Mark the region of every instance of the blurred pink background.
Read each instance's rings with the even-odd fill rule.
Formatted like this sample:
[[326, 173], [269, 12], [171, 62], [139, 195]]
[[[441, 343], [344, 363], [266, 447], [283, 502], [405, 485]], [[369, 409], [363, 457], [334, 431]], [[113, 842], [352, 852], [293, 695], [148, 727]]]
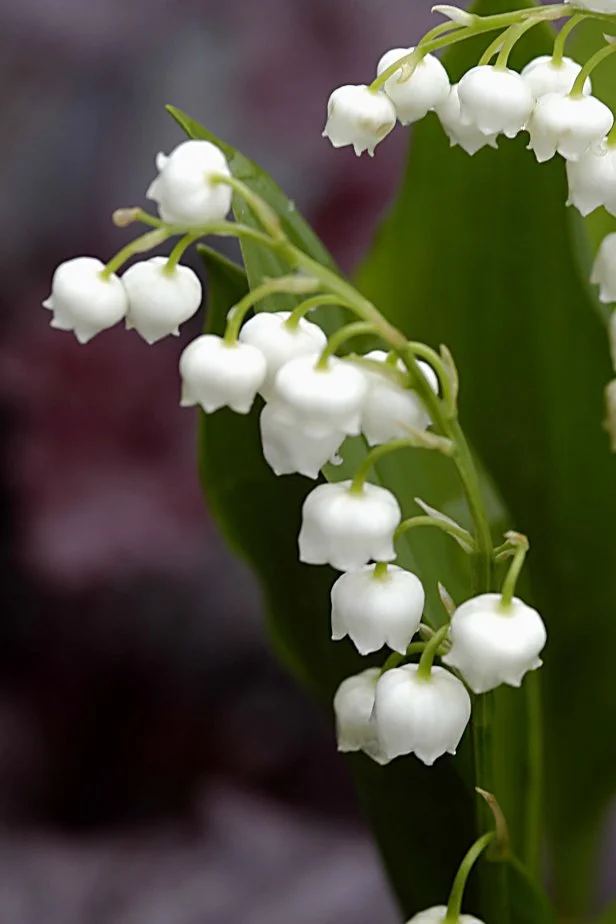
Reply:
[[429, 0], [224, 0], [96, 0], [22, 0], [0, 3], [0, 225], [4, 230], [0, 259], [2, 314], [0, 333], [0, 570], [3, 600], [0, 642], [0, 918], [4, 924], [309, 924], [393, 924], [398, 918], [335, 747], [329, 723], [275, 663], [263, 634], [258, 591], [251, 576], [226, 553], [202, 504], [194, 467], [194, 414], [178, 407], [177, 359], [183, 342], [167, 340], [150, 349], [135, 334], [114, 329], [83, 348], [70, 335], [51, 331], [41, 305], [56, 263], [83, 252], [107, 259], [127, 238], [109, 220], [115, 207], [145, 203], [144, 190], [154, 174], [154, 155], [179, 143], [182, 135], [162, 107], [171, 101], [261, 162], [297, 202], [346, 270], [360, 257], [395, 187], [407, 138], [401, 129], [379, 147], [375, 161], [332, 149], [321, 137], [327, 95], [339, 83], [369, 81], [382, 51], [416, 41], [429, 22]]

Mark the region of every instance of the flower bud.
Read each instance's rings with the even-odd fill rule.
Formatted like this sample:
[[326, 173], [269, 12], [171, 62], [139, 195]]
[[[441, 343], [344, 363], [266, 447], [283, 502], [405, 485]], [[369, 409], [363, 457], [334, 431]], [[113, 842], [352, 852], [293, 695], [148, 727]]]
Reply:
[[350, 489], [353, 482], [346, 481], [334, 484], [321, 484], [311, 491], [303, 503], [302, 524], [299, 536], [299, 557], [302, 562], [315, 565], [329, 564], [339, 571], [351, 571], [360, 569], [370, 561], [392, 561], [395, 557], [393, 535], [401, 519], [401, 512], [397, 500], [391, 492], [384, 488], [366, 483], [360, 493]]
[[297, 327], [290, 328], [286, 323], [290, 316], [290, 312], [259, 312], [246, 322], [240, 331], [239, 340], [257, 347], [265, 357], [267, 364], [267, 377], [261, 389], [262, 396], [268, 400], [272, 397], [274, 379], [280, 368], [289, 361], [299, 356], [318, 356], [327, 345], [327, 337], [319, 326], [301, 317]]
[[498, 132], [487, 134], [479, 130], [476, 126], [462, 121], [458, 88], [457, 84], [452, 86], [448, 97], [436, 110], [443, 129], [450, 140], [452, 147], [459, 146], [470, 155], [474, 155], [480, 149], [487, 146], [498, 148], [496, 141]]
[[487, 692], [502, 684], [519, 687], [526, 673], [541, 666], [542, 662], [539, 655], [545, 645], [547, 637], [545, 626], [538, 612], [515, 597], [509, 605], [503, 606], [501, 595], [497, 593], [487, 593], [470, 599], [457, 608], [452, 617], [450, 637], [452, 645], [451, 650], [442, 657], [443, 663], [460, 670], [470, 688], [477, 694]]
[[360, 431], [361, 412], [368, 389], [367, 378], [362, 370], [348, 362], [331, 357], [324, 368], [317, 366], [314, 356], [301, 356], [287, 362], [278, 372], [274, 380], [273, 397], [287, 406], [296, 419], [298, 426], [302, 427], [308, 435], [319, 437], [336, 430], [349, 435], [358, 435]]
[[377, 682], [374, 712], [380, 749], [384, 756], [391, 760], [398, 756], [413, 753], [429, 767], [436, 759], [446, 753], [454, 754], [470, 718], [472, 704], [463, 683], [442, 667], [432, 667], [429, 678], [418, 677], [418, 664], [408, 664], [385, 672]]
[[604, 238], [599, 248], [593, 267], [590, 280], [592, 284], [600, 286], [599, 298], [602, 303], [609, 303], [616, 302], [616, 233], [611, 233]]
[[[450, 84], [447, 72], [440, 60], [431, 54], [426, 54], [416, 65], [407, 77], [402, 67], [387, 79], [383, 89], [394, 104], [398, 120], [404, 125], [420, 120], [430, 111], [442, 104], [449, 94]], [[395, 48], [385, 53], [378, 62], [377, 75], [381, 74], [398, 60], [414, 51], [413, 47], [408, 48]]]
[[[425, 911], [419, 913], [412, 918], [407, 924], [439, 924], [446, 921], [447, 906], [436, 906]], [[462, 914], [457, 919], [456, 924], [482, 924], [484, 923], [472, 915]]]
[[329, 98], [327, 112], [327, 121], [322, 137], [327, 137], [335, 148], [352, 145], [357, 156], [366, 151], [373, 156], [376, 145], [385, 138], [394, 127], [396, 120], [396, 112], [393, 104], [384, 92], [371, 90], [365, 85], [345, 85], [334, 90]]
[[[409, 428], [424, 430], [430, 425], [430, 418], [417, 393], [408, 388], [403, 388], [385, 376], [367, 369], [368, 392], [363, 405], [361, 420], [361, 429], [368, 443], [372, 446], [408, 436]], [[434, 371], [427, 363], [419, 361], [418, 365], [434, 392], [438, 392], [438, 379]], [[365, 358], [377, 362], [385, 362], [388, 354], [380, 349], [366, 354]], [[400, 360], [396, 367], [401, 371], [406, 371], [404, 364]]]
[[470, 69], [460, 80], [458, 86], [458, 93], [460, 104], [460, 115], [462, 122], [476, 127], [485, 135], [504, 133], [507, 137], [512, 138], [525, 128], [535, 105], [535, 99], [527, 84], [518, 73], [510, 69], [501, 70], [491, 65], [479, 65]]
[[375, 696], [376, 684], [381, 673], [380, 668], [370, 668], [357, 675], [352, 676], [343, 681], [336, 692], [334, 699], [338, 748], [339, 752], [352, 752], [363, 751], [378, 763], [383, 764], [389, 762], [381, 754], [372, 717]]
[[297, 473], [313, 479], [318, 477], [320, 471], [327, 462], [337, 462], [336, 455], [345, 438], [345, 434], [337, 430], [329, 430], [318, 436], [307, 434], [286, 406], [275, 400], [265, 405], [260, 416], [260, 426], [263, 452], [265, 459], [276, 475]]
[[129, 305], [126, 320], [126, 328], [134, 328], [150, 345], [168, 335], [179, 335], [179, 326], [193, 316], [200, 307], [202, 295], [201, 283], [193, 270], [188, 267], [179, 265], [175, 266], [171, 272], [166, 272], [167, 258], [158, 256], [134, 264], [126, 270], [121, 279], [128, 297]]
[[[537, 100], [550, 93], [569, 94], [576, 79], [581, 70], [581, 65], [568, 57], [564, 57], [561, 63], [555, 63], [551, 55], [542, 55], [529, 62], [520, 74]], [[589, 77], [584, 83], [583, 94], [590, 95], [592, 91], [592, 84]]]
[[539, 163], [545, 162], [559, 152], [566, 160], [577, 160], [593, 145], [602, 141], [613, 125], [614, 117], [610, 109], [604, 104], [593, 96], [574, 97], [551, 92], [538, 101], [528, 125], [530, 137], [529, 148], [533, 150]]
[[567, 173], [569, 185], [569, 198], [567, 203], [575, 206], [584, 217], [603, 205], [612, 215], [616, 215], [616, 148], [603, 143], [587, 150], [577, 161], [567, 161]]
[[43, 306], [53, 312], [51, 326], [60, 330], [73, 331], [78, 341], [84, 345], [101, 331], [111, 327], [124, 318], [128, 307], [128, 300], [123, 286], [117, 275], [102, 276], [105, 266], [99, 259], [88, 257], [78, 257], [64, 262], [57, 267], [53, 276], [50, 296], [43, 302]]
[[339, 640], [348, 635], [362, 656], [381, 649], [385, 644], [403, 655], [419, 627], [425, 601], [425, 593], [420, 580], [416, 575], [394, 565], [389, 566], [383, 574], [375, 572], [375, 565], [370, 564], [360, 570], [344, 573], [334, 584], [331, 591], [332, 640]]
[[238, 413], [247, 414], [266, 376], [266, 360], [258, 349], [250, 345], [237, 342], [229, 344], [216, 335], [206, 334], [197, 338], [186, 347], [180, 356], [180, 373], [183, 384], [181, 406], [201, 405], [205, 412], [211, 413], [224, 406], [228, 406]]
[[231, 176], [226, 157], [217, 146], [207, 141], [189, 140], [176, 147], [169, 156], [159, 153], [155, 161], [159, 173], [146, 192], [146, 197], [157, 203], [160, 216], [165, 222], [185, 228], [192, 228], [223, 220], [231, 208], [232, 190], [227, 184], [211, 182], [218, 176]]

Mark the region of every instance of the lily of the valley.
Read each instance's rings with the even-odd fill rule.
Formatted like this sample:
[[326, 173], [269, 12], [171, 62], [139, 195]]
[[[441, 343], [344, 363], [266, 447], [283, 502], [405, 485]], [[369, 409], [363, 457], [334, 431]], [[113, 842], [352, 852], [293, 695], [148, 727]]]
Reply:
[[425, 594], [422, 583], [415, 574], [394, 565], [386, 567], [370, 564], [360, 570], [344, 573], [334, 584], [331, 591], [331, 605], [332, 638], [337, 641], [348, 635], [360, 654], [366, 655], [387, 645], [392, 649], [404, 654], [408, 646], [419, 627], [425, 601]]
[[443, 657], [443, 663], [456, 668], [461, 672], [470, 688], [477, 694], [487, 692], [502, 684], [519, 687], [526, 673], [540, 667], [542, 662], [539, 656], [546, 643], [547, 635], [544, 624], [538, 612], [515, 597], [506, 605], [499, 593], [486, 593], [470, 599], [457, 608], [452, 617], [450, 631], [451, 649]]
[[361, 568], [372, 560], [386, 562], [395, 560], [393, 539], [394, 533], [401, 520], [401, 511], [395, 496], [387, 489], [368, 483], [364, 484], [360, 492], [354, 489], [350, 480], [333, 484], [328, 483], [319, 485], [310, 492], [304, 502], [302, 512], [302, 523], [298, 541], [300, 560], [305, 563], [318, 565], [329, 564], [339, 571], [353, 571]]

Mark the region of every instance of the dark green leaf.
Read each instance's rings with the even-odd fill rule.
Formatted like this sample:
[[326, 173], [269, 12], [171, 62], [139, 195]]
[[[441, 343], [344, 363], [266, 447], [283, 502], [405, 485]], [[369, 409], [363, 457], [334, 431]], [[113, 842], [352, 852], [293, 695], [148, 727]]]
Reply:
[[[585, 909], [601, 816], [616, 787], [616, 739], [605, 732], [616, 725], [616, 695], [611, 664], [616, 643], [616, 623], [613, 618], [616, 542], [616, 466], [602, 428], [603, 390], [611, 375], [605, 332], [577, 266], [575, 248], [584, 235], [578, 224], [574, 247], [563, 164], [559, 159], [539, 167], [521, 139], [501, 142], [499, 152], [485, 150], [471, 158], [459, 150], [450, 150], [435, 117], [417, 127], [405, 177], [397, 202], [359, 276], [360, 287], [402, 330], [435, 346], [443, 341], [451, 348], [460, 372], [462, 422], [514, 518], [511, 524], [531, 536], [530, 570], [532, 597], [546, 617], [550, 633], [543, 674], [546, 689], [545, 726], [547, 774], [545, 797], [558, 898], [565, 912], [573, 915]], [[524, 791], [513, 779], [496, 794], [507, 806], [517, 850], [525, 807]], [[514, 66], [551, 49], [550, 32], [542, 27], [526, 36]], [[522, 717], [507, 722], [497, 705], [494, 758], [512, 734], [518, 734]], [[448, 59], [453, 75], [458, 75], [477, 61], [477, 47], [457, 46]], [[509, 3], [483, 3], [476, 7], [480, 12], [503, 11]]]

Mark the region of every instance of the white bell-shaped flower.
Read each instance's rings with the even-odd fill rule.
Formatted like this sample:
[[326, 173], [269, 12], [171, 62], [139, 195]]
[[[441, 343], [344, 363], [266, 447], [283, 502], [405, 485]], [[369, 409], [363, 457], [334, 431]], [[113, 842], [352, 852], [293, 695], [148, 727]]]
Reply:
[[179, 326], [193, 316], [200, 307], [202, 296], [202, 287], [199, 279], [192, 269], [186, 266], [176, 265], [171, 272], [166, 272], [167, 258], [158, 256], [135, 263], [125, 271], [121, 278], [129, 301], [126, 323], [127, 328], [134, 328], [147, 343], [152, 344], [169, 335], [179, 335]]
[[403, 655], [419, 627], [425, 601], [425, 594], [422, 583], [416, 575], [392, 564], [382, 573], [378, 566], [370, 564], [360, 570], [347, 572], [337, 579], [331, 590], [331, 619], [333, 640], [339, 640], [348, 635], [362, 656], [381, 649], [385, 644]]
[[604, 238], [599, 248], [593, 267], [591, 277], [591, 283], [600, 287], [599, 298], [601, 302], [606, 304], [616, 302], [616, 233], [611, 233]]
[[318, 436], [310, 435], [300, 426], [288, 407], [274, 400], [265, 405], [260, 416], [260, 425], [263, 453], [266, 460], [276, 475], [297, 473], [313, 479], [318, 477], [320, 471], [326, 463], [339, 461], [336, 455], [345, 438], [345, 433], [335, 430], [329, 430]]
[[327, 110], [327, 122], [322, 136], [329, 139], [334, 148], [352, 145], [357, 156], [366, 151], [373, 156], [376, 145], [385, 138], [394, 127], [396, 120], [396, 112], [393, 104], [387, 95], [381, 91], [371, 91], [367, 85], [345, 85], [334, 90], [329, 98]]
[[473, 155], [486, 146], [498, 148], [496, 140], [499, 133], [486, 134], [474, 125], [463, 122], [461, 118], [461, 110], [457, 84], [452, 86], [447, 98], [436, 110], [437, 115], [446, 134], [449, 138], [452, 147], [459, 146], [470, 155]]
[[[447, 906], [436, 906], [421, 912], [413, 916], [407, 924], [441, 924], [446, 921]], [[466, 914], [460, 914], [456, 921], [456, 924], [483, 924], [482, 921], [474, 916]]]
[[[405, 77], [401, 68], [388, 78], [383, 89], [395, 106], [397, 117], [403, 126], [421, 119], [444, 102], [449, 94], [450, 83], [447, 71], [438, 58], [428, 53], [414, 68], [411, 74]], [[414, 51], [413, 47], [408, 48], [394, 48], [383, 55], [377, 64], [377, 75], [381, 75], [384, 71], [400, 59]]]
[[499, 69], [492, 65], [477, 65], [464, 74], [458, 85], [458, 93], [460, 104], [460, 115], [462, 122], [475, 126], [484, 134], [489, 135], [504, 133], [507, 137], [512, 138], [525, 128], [535, 105], [535, 98], [528, 85], [517, 72], [507, 68]]
[[182, 406], [201, 405], [205, 412], [211, 413], [226, 405], [238, 413], [247, 415], [266, 376], [266, 360], [256, 347], [238, 342], [228, 344], [220, 337], [210, 333], [197, 338], [188, 345], [181, 354], [179, 367], [182, 380]]
[[204, 140], [189, 140], [178, 145], [168, 156], [162, 153], [157, 154], [156, 165], [159, 173], [147, 190], [146, 197], [157, 203], [160, 216], [165, 222], [185, 228], [192, 228], [223, 220], [231, 209], [232, 191], [228, 184], [211, 182], [218, 176], [231, 176], [226, 157], [216, 145]]
[[359, 493], [351, 489], [352, 481], [345, 481], [334, 484], [321, 484], [310, 492], [304, 502], [302, 513], [302, 524], [299, 536], [299, 557], [302, 562], [317, 565], [328, 564], [340, 571], [358, 570], [370, 561], [392, 561], [395, 557], [393, 539], [394, 533], [401, 520], [401, 512], [397, 500], [391, 492], [382, 487], [367, 483]]
[[380, 752], [375, 725], [372, 719], [376, 687], [381, 672], [379, 668], [371, 668], [346, 679], [340, 684], [334, 698], [338, 750], [343, 753], [362, 751], [378, 763], [383, 764], [389, 762]]
[[585, 10], [606, 14], [616, 14], [616, 0], [566, 0], [564, 1], [576, 9]]
[[577, 160], [593, 145], [600, 143], [609, 132], [614, 122], [614, 117], [609, 107], [593, 96], [574, 97], [557, 93], [544, 95], [538, 101], [528, 125], [530, 137], [529, 148], [533, 150], [538, 161], [544, 163], [559, 153], [567, 160]]
[[50, 296], [43, 302], [43, 306], [54, 313], [50, 325], [59, 330], [72, 331], [80, 343], [85, 344], [101, 331], [113, 326], [125, 317], [128, 307], [127, 295], [118, 276], [113, 274], [107, 277], [102, 275], [105, 265], [99, 259], [90, 257], [77, 257], [64, 262], [57, 267], [53, 276]]
[[297, 424], [303, 428], [307, 435], [320, 437], [334, 430], [350, 435], [358, 435], [361, 428], [361, 414], [368, 387], [368, 380], [363, 371], [351, 363], [332, 357], [328, 359], [324, 368], [319, 367], [313, 356], [298, 356], [281, 367], [274, 379], [273, 398], [285, 404], [296, 418]]
[[[430, 425], [430, 418], [421, 400], [415, 391], [402, 387], [386, 376], [366, 369], [368, 384], [368, 392], [364, 401], [361, 419], [361, 429], [368, 443], [372, 446], [408, 436], [409, 428], [424, 430]], [[418, 361], [419, 367], [435, 393], [438, 391], [438, 376], [426, 362]], [[364, 356], [367, 360], [384, 363], [387, 358], [387, 352], [380, 350], [374, 350]], [[406, 371], [404, 364], [400, 360], [396, 367], [401, 371]]]
[[[576, 79], [581, 70], [581, 65], [569, 57], [564, 57], [561, 63], [555, 63], [551, 55], [541, 55], [530, 61], [522, 71], [521, 74], [537, 100], [546, 95], [552, 93], [568, 94], [571, 90]], [[589, 77], [584, 84], [583, 93], [589, 96], [592, 92], [592, 84]]]
[[487, 593], [470, 599], [457, 608], [452, 617], [450, 634], [451, 648], [443, 657], [443, 662], [460, 670], [469, 686], [477, 694], [487, 692], [502, 684], [519, 687], [526, 673], [541, 666], [542, 662], [539, 655], [546, 643], [547, 635], [543, 621], [537, 611], [514, 597], [509, 606], [503, 607], [499, 593]]
[[374, 713], [380, 750], [389, 760], [412, 752], [429, 767], [438, 758], [446, 753], [454, 754], [470, 718], [471, 712], [471, 701], [463, 683], [442, 667], [432, 667], [429, 678], [418, 677], [418, 664], [408, 664], [385, 672], [377, 682]]
[[239, 337], [240, 342], [252, 344], [262, 352], [267, 362], [267, 377], [260, 391], [267, 401], [272, 397], [274, 379], [280, 368], [289, 361], [299, 356], [318, 356], [327, 344], [327, 337], [319, 326], [302, 317], [297, 326], [289, 327], [287, 323], [291, 312], [259, 312], [243, 325]]
[[576, 161], [567, 161], [567, 172], [569, 187], [569, 195], [568, 204], [574, 205], [584, 217], [603, 205], [612, 215], [616, 215], [616, 148], [605, 142], [589, 149]]

